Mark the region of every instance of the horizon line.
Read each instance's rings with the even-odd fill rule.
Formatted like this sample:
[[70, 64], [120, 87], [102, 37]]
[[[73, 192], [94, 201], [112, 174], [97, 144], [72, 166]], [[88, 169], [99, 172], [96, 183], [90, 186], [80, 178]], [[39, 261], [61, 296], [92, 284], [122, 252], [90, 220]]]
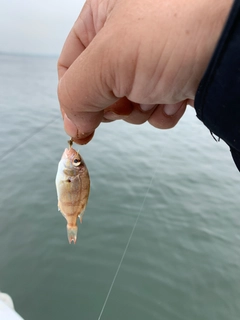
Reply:
[[43, 57], [56, 58], [60, 55], [58, 54], [39, 53], [23, 52], [17, 52], [5, 51], [1, 51], [0, 49], [0, 55], [5, 55], [20, 56], [24, 56], [39, 57]]

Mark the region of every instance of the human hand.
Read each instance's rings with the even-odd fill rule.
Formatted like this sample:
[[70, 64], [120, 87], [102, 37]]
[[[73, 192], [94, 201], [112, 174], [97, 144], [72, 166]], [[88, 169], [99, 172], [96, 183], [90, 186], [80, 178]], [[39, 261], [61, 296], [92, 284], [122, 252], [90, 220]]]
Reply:
[[232, 4], [232, 0], [168, 0], [164, 1], [148, 0], [88, 0], [85, 4], [66, 41], [58, 62], [58, 70], [59, 78], [58, 95], [66, 132], [78, 143], [83, 144], [88, 142], [92, 138], [94, 131], [101, 122], [122, 119], [131, 123], [140, 124], [146, 121], [158, 128], [171, 128], [176, 124], [183, 114], [188, 103], [193, 103], [197, 88], [210, 60]]

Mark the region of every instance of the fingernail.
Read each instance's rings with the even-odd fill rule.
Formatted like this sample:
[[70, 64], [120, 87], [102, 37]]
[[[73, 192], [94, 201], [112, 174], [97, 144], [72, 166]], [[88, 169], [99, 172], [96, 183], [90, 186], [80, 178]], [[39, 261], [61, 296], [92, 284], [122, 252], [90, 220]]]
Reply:
[[77, 137], [78, 130], [77, 129], [76, 125], [70, 120], [66, 114], [64, 114], [64, 128], [66, 132], [69, 136], [75, 138], [73, 137]]
[[182, 106], [182, 102], [175, 104], [168, 104], [164, 106], [163, 110], [166, 115], [171, 116], [177, 113], [177, 112], [181, 107]]
[[146, 104], [140, 104], [140, 107], [142, 111], [148, 111], [154, 108], [155, 106], [156, 105]]
[[120, 119], [120, 115], [117, 114], [111, 111], [108, 111], [104, 113], [104, 118], [108, 120], [112, 120], [111, 121]]
[[75, 143], [83, 145], [86, 144], [93, 138], [94, 132], [90, 133], [84, 133], [79, 136], [76, 138], [74, 138], [74, 141]]

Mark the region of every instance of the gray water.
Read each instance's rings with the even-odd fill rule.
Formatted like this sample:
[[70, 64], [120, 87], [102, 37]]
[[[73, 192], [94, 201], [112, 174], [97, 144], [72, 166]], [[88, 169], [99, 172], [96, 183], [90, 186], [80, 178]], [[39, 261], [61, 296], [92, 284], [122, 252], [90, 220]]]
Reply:
[[83, 223], [79, 228], [77, 245], [68, 245], [65, 220], [57, 210], [57, 200], [54, 182], [58, 163], [68, 138], [64, 132], [56, 94], [57, 79], [56, 70], [56, 58], [0, 55], [0, 173], [0, 290], [9, 293], [13, 298], [16, 309], [25, 320], [77, 319], [86, 320], [124, 320], [128, 319], [149, 320], [221, 320], [240, 319], [240, 197], [240, 175], [234, 165], [227, 147], [223, 142], [216, 143], [207, 130], [196, 117], [193, 109], [189, 108], [184, 117], [174, 129], [165, 131], [157, 130], [148, 124], [133, 126], [121, 121], [102, 125], [97, 130], [94, 138], [88, 145], [78, 147], [91, 174], [91, 192]]

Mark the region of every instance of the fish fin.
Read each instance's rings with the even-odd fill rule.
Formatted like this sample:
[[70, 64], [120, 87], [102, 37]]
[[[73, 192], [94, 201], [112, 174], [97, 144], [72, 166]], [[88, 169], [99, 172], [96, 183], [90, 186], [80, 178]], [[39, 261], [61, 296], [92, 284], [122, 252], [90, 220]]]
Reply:
[[80, 220], [81, 225], [83, 221], [84, 209], [78, 216]]
[[68, 238], [70, 245], [73, 241], [75, 245], [76, 242], [77, 240], [77, 235], [78, 227], [76, 226], [71, 226], [67, 225], [67, 232]]

